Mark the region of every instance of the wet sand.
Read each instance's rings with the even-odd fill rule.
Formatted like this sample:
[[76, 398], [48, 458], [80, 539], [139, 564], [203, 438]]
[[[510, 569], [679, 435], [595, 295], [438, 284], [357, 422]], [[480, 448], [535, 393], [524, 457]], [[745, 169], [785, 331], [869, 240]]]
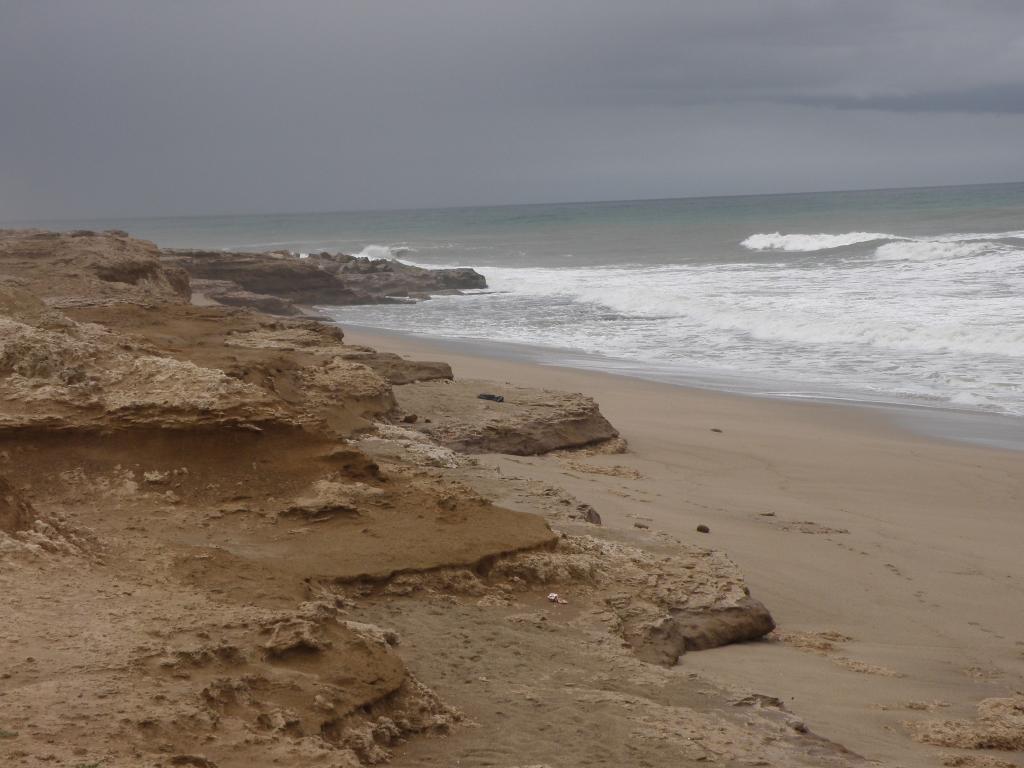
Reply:
[[[1024, 689], [1024, 557], [1024, 454], [909, 433], [881, 411], [816, 403], [750, 398], [585, 371], [465, 354], [459, 346], [346, 328], [346, 342], [452, 363], [456, 377], [487, 379], [591, 394], [631, 446], [629, 454], [582, 457], [487, 457], [504, 472], [557, 484], [598, 509], [606, 527], [665, 533], [726, 551], [741, 567], [753, 592], [772, 609], [783, 641], [737, 645], [685, 656], [681, 664], [727, 686], [778, 696], [815, 731], [872, 759], [905, 766], [935, 765], [939, 748], [912, 741], [904, 722], [924, 719], [972, 717], [978, 701]], [[1024, 754], [1002, 753], [1002, 759], [1020, 760]], [[695, 532], [700, 523], [710, 528], [709, 535]]]

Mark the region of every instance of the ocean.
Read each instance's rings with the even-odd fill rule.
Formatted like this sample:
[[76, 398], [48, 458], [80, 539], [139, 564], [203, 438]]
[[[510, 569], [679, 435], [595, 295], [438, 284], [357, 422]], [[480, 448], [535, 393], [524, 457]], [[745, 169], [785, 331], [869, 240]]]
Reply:
[[490, 289], [466, 295], [437, 297], [421, 303], [324, 309], [341, 323], [443, 339], [484, 340], [530, 349], [539, 360], [762, 395], [903, 405], [1024, 418], [1024, 183], [936, 188], [368, 212], [222, 216], [45, 223], [50, 226], [117, 227], [167, 246], [244, 250], [341, 251], [429, 266], [472, 266], [485, 275]]

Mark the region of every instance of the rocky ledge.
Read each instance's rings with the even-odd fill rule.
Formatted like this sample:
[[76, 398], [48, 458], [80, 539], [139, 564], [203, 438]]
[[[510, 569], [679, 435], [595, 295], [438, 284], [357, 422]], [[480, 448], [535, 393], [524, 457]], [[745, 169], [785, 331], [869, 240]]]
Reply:
[[[689, 737], [647, 748], [672, 752], [658, 765], [739, 752], [753, 754], [771, 739], [777, 765], [848, 765], [782, 719], [699, 715], [688, 700], [636, 699], [637, 680], [644, 676], [666, 691], [679, 689], [672, 670], [683, 653], [760, 637], [774, 626], [766, 609], [750, 597], [736, 566], [723, 555], [680, 543], [654, 554], [588, 523], [580, 536], [551, 530], [555, 502], [544, 493], [523, 495], [520, 508], [494, 503], [509, 495], [508, 479], [453, 451], [534, 453], [610, 440], [618, 434], [584, 395], [457, 380], [444, 363], [411, 361], [344, 343], [342, 329], [313, 319], [273, 317], [246, 307], [196, 306], [189, 274], [152, 244], [118, 233], [0, 232], [0, 594], [0, 659], [0, 764], [252, 766], [358, 768], [450, 732], [471, 741], [474, 730], [460, 727], [463, 708], [473, 723], [508, 710], [507, 700], [485, 690], [527, 691], [529, 702], [556, 699], [516, 720], [521, 732], [554, 718], [553, 733], [572, 729], [580, 690], [611, 703], [596, 728], [625, 723], [642, 703], [641, 724], [674, 733], [688, 717], [687, 733], [723, 732], [722, 745], [695, 746]], [[241, 284], [265, 289], [266, 264], [284, 264], [285, 274], [329, 274], [312, 262], [252, 256], [254, 278], [233, 271]], [[587, 687], [563, 685], [543, 665], [561, 657]], [[524, 688], [546, 678], [558, 683], [540, 698]], [[393, 625], [406, 617], [408, 642], [399, 652]], [[466, 666], [486, 658], [487, 667], [468, 676]], [[521, 642], [544, 642], [524, 657]]]
[[515, 455], [536, 455], [562, 449], [580, 448], [618, 439], [618, 432], [601, 413], [596, 402], [583, 394], [552, 391], [484, 381], [468, 380], [450, 381], [438, 380], [420, 382], [396, 388], [398, 406], [414, 419], [414, 427], [447, 448], [466, 453], [501, 453]]
[[284, 252], [258, 253], [188, 250], [163, 250], [160, 257], [166, 266], [184, 269], [193, 279], [205, 281], [196, 288], [209, 298], [225, 304], [250, 306], [272, 314], [298, 314], [294, 305], [344, 305], [397, 303], [487, 287], [484, 277], [471, 268], [427, 269], [391, 260], [377, 260], [337, 253], [310, 254], [303, 258]]

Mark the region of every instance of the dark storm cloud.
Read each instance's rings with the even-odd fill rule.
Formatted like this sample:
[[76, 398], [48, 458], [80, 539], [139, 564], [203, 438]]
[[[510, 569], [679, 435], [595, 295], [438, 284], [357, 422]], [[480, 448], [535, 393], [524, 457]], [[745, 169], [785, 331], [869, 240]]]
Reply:
[[1015, 179], [1023, 177], [1024, 4], [1015, 0], [800, 0], [492, 2], [481, 0], [423, 2], [210, 0], [0, 0], [0, 219], [186, 212], [316, 210], [734, 193]]

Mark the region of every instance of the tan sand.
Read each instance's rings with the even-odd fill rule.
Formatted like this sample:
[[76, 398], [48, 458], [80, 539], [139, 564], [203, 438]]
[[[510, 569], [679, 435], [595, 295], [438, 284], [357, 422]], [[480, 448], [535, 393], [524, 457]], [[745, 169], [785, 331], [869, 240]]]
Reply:
[[[939, 764], [936, 748], [916, 742], [908, 722], [974, 718], [978, 702], [1024, 688], [1024, 454], [920, 437], [890, 424], [881, 412], [858, 408], [740, 397], [570, 369], [470, 356], [448, 346], [395, 336], [347, 329], [345, 341], [451, 363], [457, 378], [476, 378], [583, 392], [596, 398], [603, 412], [629, 442], [631, 452], [619, 455], [520, 457], [489, 457], [504, 473], [559, 485], [598, 510], [606, 527], [657, 538], [666, 534], [726, 551], [744, 571], [752, 591], [769, 606], [779, 626], [778, 641], [731, 646], [684, 656], [682, 665], [727, 686], [778, 696], [817, 733], [887, 765], [923, 766]], [[1021, 763], [1024, 753], [1008, 751], [998, 757]], [[696, 533], [698, 523], [710, 526], [710, 534]]]
[[[1024, 728], [1016, 606], [1017, 456], [918, 440], [858, 411], [751, 401], [557, 370], [455, 357], [457, 381], [447, 363], [415, 362], [345, 343], [337, 327], [227, 307], [190, 305], [188, 276], [163, 264], [155, 246], [121, 234], [0, 232], [0, 479], [0, 765], [46, 765], [354, 768], [393, 759], [393, 766], [775, 766], [779, 768], [851, 768], [865, 761], [828, 738], [845, 740], [881, 765], [1019, 766]], [[632, 454], [592, 399], [571, 390], [595, 393], [635, 448]]]
[[[354, 768], [394, 759], [394, 765], [664, 767], [751, 764], [788, 768], [852, 768], [863, 760], [813, 732], [776, 699], [725, 690], [676, 663], [680, 654], [763, 637], [776, 625], [724, 553], [629, 527], [618, 532], [597, 526], [597, 511], [555, 486], [510, 475], [431, 441], [421, 428], [456, 448], [525, 454], [621, 441], [589, 397], [452, 377], [446, 363], [414, 362], [343, 343], [341, 330], [308, 319], [276, 318], [241, 308], [190, 305], [188, 276], [163, 266], [154, 246], [119, 233], [1, 233], [0, 296], [0, 703], [0, 765], [152, 766]], [[978, 718], [914, 731], [920, 742], [949, 748], [1001, 736], [1017, 705], [1006, 699], [978, 707]], [[485, 403], [476, 397], [482, 385], [506, 398]], [[564, 460], [577, 471], [593, 471], [577, 454]], [[623, 477], [637, 472], [611, 464], [599, 470]]]

